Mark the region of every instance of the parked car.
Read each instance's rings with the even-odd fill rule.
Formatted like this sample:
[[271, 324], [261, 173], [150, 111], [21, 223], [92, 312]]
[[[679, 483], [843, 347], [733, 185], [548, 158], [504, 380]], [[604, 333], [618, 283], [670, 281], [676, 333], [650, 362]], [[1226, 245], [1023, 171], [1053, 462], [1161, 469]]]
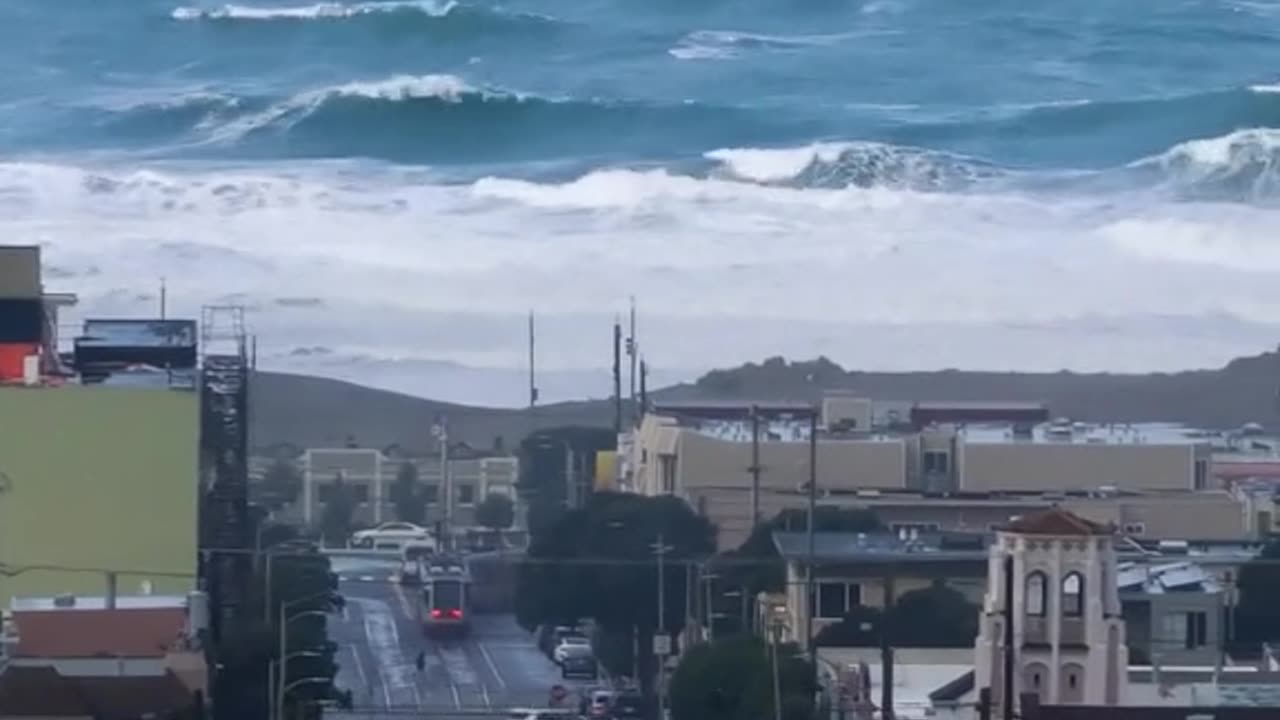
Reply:
[[552, 657], [556, 647], [559, 645], [562, 638], [568, 635], [578, 634], [573, 627], [565, 626], [542, 626], [539, 630], [538, 645], [542, 652], [547, 656]]
[[644, 695], [636, 691], [625, 691], [617, 694], [612, 701], [611, 712], [613, 720], [641, 720], [647, 716], [648, 703]]
[[582, 635], [572, 634], [561, 637], [553, 652], [552, 659], [558, 664], [563, 663], [565, 659], [571, 655], [575, 655], [580, 654], [584, 651], [590, 653], [591, 648], [589, 639]]
[[572, 720], [573, 714], [569, 709], [547, 708], [540, 709], [528, 708], [512, 708], [508, 713], [508, 720]]
[[411, 523], [401, 522], [388, 522], [373, 528], [355, 532], [351, 539], [351, 544], [356, 547], [401, 550], [405, 544], [411, 542], [424, 542], [432, 540], [430, 530]]
[[598, 678], [598, 670], [596, 658], [589, 652], [569, 654], [561, 663], [563, 679], [580, 678], [594, 680]]
[[587, 716], [590, 718], [606, 718], [611, 716], [614, 697], [614, 693], [609, 690], [595, 690], [590, 693], [587, 702]]

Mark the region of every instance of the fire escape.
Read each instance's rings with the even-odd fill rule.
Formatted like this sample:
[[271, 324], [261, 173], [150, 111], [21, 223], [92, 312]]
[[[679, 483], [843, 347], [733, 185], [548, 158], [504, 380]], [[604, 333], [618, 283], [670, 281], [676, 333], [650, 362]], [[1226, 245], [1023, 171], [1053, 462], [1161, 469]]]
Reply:
[[[248, 503], [248, 402], [250, 363], [247, 352], [243, 306], [207, 306], [201, 310], [201, 436], [202, 474], [201, 519], [201, 576], [210, 599], [212, 644], [216, 651], [222, 648], [223, 638], [235, 636], [235, 629], [248, 610], [246, 593], [251, 583], [251, 558], [248, 553], [252, 540]], [[215, 678], [215, 705], [219, 689]]]

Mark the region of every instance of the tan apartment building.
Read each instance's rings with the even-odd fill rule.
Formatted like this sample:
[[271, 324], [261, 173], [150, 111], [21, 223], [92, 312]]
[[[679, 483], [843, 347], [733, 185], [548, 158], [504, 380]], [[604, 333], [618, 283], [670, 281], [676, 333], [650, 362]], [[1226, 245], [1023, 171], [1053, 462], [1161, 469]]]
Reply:
[[[888, 522], [956, 529], [987, 529], [1020, 512], [1060, 504], [1147, 537], [1237, 539], [1256, 536], [1260, 511], [1271, 512], [1230, 494], [1209, 493], [1214, 444], [1203, 433], [1173, 425], [1091, 425], [1062, 421], [1038, 422], [1048, 411], [1036, 406], [918, 404], [910, 410], [911, 423], [885, 423], [867, 399], [838, 395], [825, 399], [818, 413], [817, 482], [822, 496], [854, 495], [862, 498], [822, 501], [856, 504], [877, 493], [897, 496], [884, 507]], [[734, 547], [751, 531], [754, 513], [765, 520], [784, 508], [804, 503], [809, 474], [811, 405], [782, 403], [734, 404], [659, 404], [621, 444], [620, 481], [622, 488], [647, 495], [676, 494], [719, 525], [721, 547]], [[1105, 498], [1090, 501], [1090, 493], [1101, 493]], [[1194, 518], [1210, 518], [1197, 527]]]
[[[312, 448], [304, 451], [297, 461], [302, 480], [302, 489], [298, 502], [284, 511], [284, 517], [309, 525], [318, 522], [325, 502], [339, 478], [353, 489], [358, 504], [354, 520], [361, 525], [370, 526], [396, 519], [392, 488], [403, 465], [410, 462], [418, 469], [418, 481], [427, 499], [427, 523], [444, 520], [447, 514], [453, 527], [466, 527], [474, 524], [474, 508], [488, 493], [500, 493], [518, 501], [515, 486], [518, 476], [518, 459], [510, 456], [449, 459], [447, 476], [440, 458], [393, 458], [374, 448]], [[452, 487], [451, 507], [446, 508], [445, 486]], [[518, 523], [522, 513], [517, 512]]]

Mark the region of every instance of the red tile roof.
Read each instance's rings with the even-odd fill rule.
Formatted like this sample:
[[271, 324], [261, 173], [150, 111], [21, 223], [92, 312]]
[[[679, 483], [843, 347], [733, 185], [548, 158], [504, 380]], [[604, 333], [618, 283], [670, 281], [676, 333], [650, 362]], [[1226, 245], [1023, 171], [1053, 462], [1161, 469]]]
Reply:
[[65, 677], [52, 667], [10, 667], [0, 675], [0, 716], [69, 717], [142, 717], [152, 714], [163, 716], [193, 708], [195, 698], [172, 673], [156, 676]]
[[1063, 509], [1055, 507], [1050, 509], [1021, 517], [1008, 523], [1002, 530], [1006, 532], [1031, 535], [1083, 536], [1100, 535], [1111, 535], [1114, 531], [1112, 527], [1085, 519]]
[[19, 641], [14, 654], [19, 657], [38, 658], [80, 658], [99, 657], [148, 658], [163, 657], [182, 635], [185, 624], [185, 610], [181, 608], [118, 608], [114, 609], [68, 609], [13, 612], [13, 617], [18, 630]]

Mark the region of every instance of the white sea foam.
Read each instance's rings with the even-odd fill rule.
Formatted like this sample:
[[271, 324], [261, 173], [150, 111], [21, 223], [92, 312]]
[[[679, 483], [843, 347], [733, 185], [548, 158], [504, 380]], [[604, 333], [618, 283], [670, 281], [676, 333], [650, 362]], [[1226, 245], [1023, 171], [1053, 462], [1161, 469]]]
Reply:
[[818, 143], [799, 147], [770, 149], [748, 148], [729, 148], [716, 150], [706, 153], [706, 158], [723, 163], [733, 176], [760, 182], [774, 182], [792, 179], [815, 162], [834, 162], [855, 143]]
[[605, 328], [631, 293], [641, 298], [646, 352], [658, 368], [707, 368], [775, 354], [829, 357], [863, 367], [932, 367], [1168, 369], [1214, 363], [1268, 346], [1279, 332], [1280, 298], [1273, 290], [1280, 254], [1272, 249], [1280, 211], [1258, 205], [1165, 201], [1148, 193], [1095, 198], [981, 193], [923, 193], [885, 188], [813, 189], [631, 170], [602, 170], [562, 183], [493, 177], [467, 185], [441, 184], [422, 172], [378, 166], [307, 163], [272, 171], [173, 169], [128, 170], [0, 163], [0, 236], [43, 245], [58, 288], [80, 293], [83, 313], [132, 314], [153, 307], [137, 278], [167, 276], [174, 313], [197, 314], [200, 304], [233, 299], [250, 304], [262, 355], [286, 364], [293, 349], [329, 345], [335, 352], [304, 355], [326, 373], [400, 388], [427, 358], [495, 368], [519, 368], [523, 360], [523, 313], [532, 304], [540, 314], [541, 366], [565, 372], [607, 366], [607, 354], [584, 328]]
[[724, 60], [738, 57], [744, 52], [755, 50], [776, 51], [796, 50], [836, 44], [867, 33], [846, 33], [795, 35], [776, 35], [739, 31], [717, 30], [697, 30], [686, 35], [674, 46], [668, 50], [668, 54], [682, 60]]
[[1258, 94], [1280, 94], [1280, 84], [1258, 84], [1250, 86], [1251, 91]]
[[292, 20], [337, 19], [389, 12], [417, 11], [429, 15], [439, 17], [445, 16], [458, 5], [454, 0], [401, 0], [397, 1], [353, 3], [323, 2], [308, 5], [263, 7], [229, 4], [210, 9], [187, 6], [176, 8], [170, 13], [174, 20]]

